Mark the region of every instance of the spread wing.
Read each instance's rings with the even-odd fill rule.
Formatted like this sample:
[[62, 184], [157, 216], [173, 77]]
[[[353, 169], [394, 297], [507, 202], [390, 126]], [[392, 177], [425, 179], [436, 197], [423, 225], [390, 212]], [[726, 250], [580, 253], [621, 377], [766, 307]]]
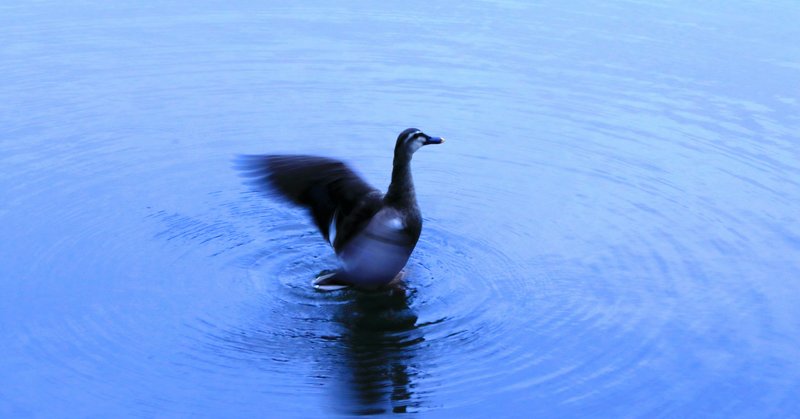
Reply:
[[[369, 220], [380, 207], [382, 202], [382, 194], [366, 182], [341, 161], [322, 157], [302, 155], [249, 155], [237, 157], [236, 167], [260, 189], [269, 192], [274, 192], [290, 202], [309, 209], [315, 223], [326, 240], [332, 241], [333, 247], [339, 249], [338, 244], [346, 242], [359, 228], [361, 223]], [[331, 236], [330, 225], [336, 226], [335, 242]]]

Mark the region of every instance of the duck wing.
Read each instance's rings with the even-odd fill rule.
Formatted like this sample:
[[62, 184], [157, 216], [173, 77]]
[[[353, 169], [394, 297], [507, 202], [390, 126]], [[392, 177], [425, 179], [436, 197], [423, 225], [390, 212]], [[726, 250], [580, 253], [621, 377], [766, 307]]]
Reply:
[[382, 205], [382, 193], [368, 184], [344, 163], [338, 160], [322, 157], [303, 155], [248, 155], [239, 157], [236, 161], [237, 168], [242, 171], [243, 175], [251, 179], [250, 183], [266, 192], [272, 192], [293, 203], [309, 210], [315, 223], [325, 239], [329, 241], [337, 251], [356, 233], [365, 226]]

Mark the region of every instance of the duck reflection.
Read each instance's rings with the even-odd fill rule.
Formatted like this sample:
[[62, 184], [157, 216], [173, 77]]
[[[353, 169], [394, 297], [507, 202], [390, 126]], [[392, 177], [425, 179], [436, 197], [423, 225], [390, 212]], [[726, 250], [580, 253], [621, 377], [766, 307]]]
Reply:
[[403, 413], [419, 406], [418, 397], [415, 397], [413, 379], [417, 374], [412, 365], [420, 343], [424, 341], [421, 330], [416, 327], [417, 315], [408, 307], [412, 292], [404, 289], [393, 289], [381, 292], [353, 292], [352, 300], [342, 306], [334, 319], [344, 327], [340, 342], [343, 346], [344, 367], [341, 373], [347, 385], [340, 389], [345, 403], [342, 407], [350, 414], [379, 414], [388, 412]]

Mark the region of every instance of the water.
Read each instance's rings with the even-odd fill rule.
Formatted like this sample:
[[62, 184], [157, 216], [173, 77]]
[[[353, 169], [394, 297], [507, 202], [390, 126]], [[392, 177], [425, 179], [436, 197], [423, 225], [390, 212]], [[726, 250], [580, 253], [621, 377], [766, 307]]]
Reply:
[[[800, 415], [800, 223], [800, 152], [796, 146], [800, 124], [800, 8], [794, 1], [737, 2], [491, 2], [317, 3], [271, 6], [258, 2], [155, 2], [147, 6], [101, 2], [5, 2], [0, 8], [0, 232], [0, 329], [0, 417], [312, 417], [333, 414], [419, 412], [427, 416], [783, 417]], [[346, 159], [376, 187], [388, 185], [394, 137], [410, 125], [449, 139], [446, 144], [421, 150], [412, 164], [426, 227], [409, 266], [406, 294], [315, 293], [308, 285], [315, 274], [336, 264], [331, 252], [301, 212], [249, 192], [230, 165], [235, 153], [310, 153]]]

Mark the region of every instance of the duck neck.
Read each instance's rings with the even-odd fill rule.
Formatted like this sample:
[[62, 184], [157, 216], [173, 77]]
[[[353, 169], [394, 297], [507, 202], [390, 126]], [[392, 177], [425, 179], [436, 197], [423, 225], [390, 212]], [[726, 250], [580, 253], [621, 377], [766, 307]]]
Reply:
[[396, 156], [394, 160], [391, 183], [388, 189], [385, 200], [390, 203], [397, 204], [401, 206], [416, 206], [416, 202], [414, 186], [410, 166], [411, 157], [402, 156]]

